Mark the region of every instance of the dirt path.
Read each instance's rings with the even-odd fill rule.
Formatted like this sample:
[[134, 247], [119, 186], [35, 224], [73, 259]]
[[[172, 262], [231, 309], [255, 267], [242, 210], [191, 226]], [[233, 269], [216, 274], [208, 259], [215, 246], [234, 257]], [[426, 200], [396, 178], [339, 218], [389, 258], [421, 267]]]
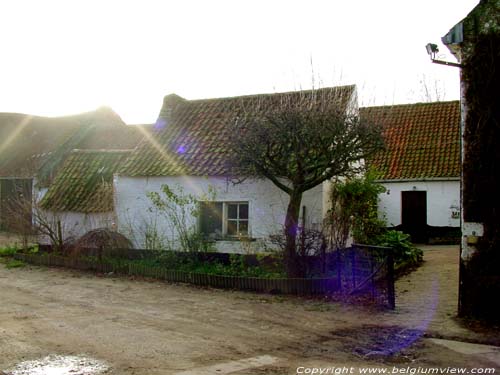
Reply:
[[397, 313], [400, 317], [399, 321], [406, 325], [424, 328], [429, 336], [455, 338], [466, 341], [495, 343], [500, 346], [500, 334], [495, 331], [485, 331], [475, 332], [462, 326], [456, 317], [458, 308], [459, 260], [459, 246], [420, 246], [424, 251], [424, 265], [415, 271], [398, 280], [396, 285], [397, 305]]
[[[426, 331], [440, 329], [443, 335], [473, 334], [460, 327], [449, 318], [457, 307], [449, 288], [455, 284], [452, 278], [455, 267], [450, 261], [457, 249], [426, 250], [427, 262], [422, 268], [398, 282], [398, 310], [394, 312], [367, 311], [360, 308], [311, 300], [196, 288], [188, 286], [106, 277], [63, 270], [32, 267], [8, 270], [0, 264], [0, 370], [6, 370], [23, 360], [38, 358], [51, 354], [77, 355], [82, 354], [104, 361], [111, 366], [110, 374], [280, 374], [295, 373], [298, 366], [437, 366], [493, 366], [491, 362], [477, 355], [466, 356], [427, 340], [418, 340]], [[375, 351], [395, 349], [398, 353], [394, 356], [380, 355]]]
[[430, 331], [450, 336], [457, 335], [467, 335], [468, 331], [460, 327], [453, 318], [457, 315], [458, 297], [458, 273], [459, 251], [457, 246], [423, 246], [425, 263], [422, 267], [400, 279], [396, 285], [398, 312], [407, 323], [414, 326], [423, 325]]

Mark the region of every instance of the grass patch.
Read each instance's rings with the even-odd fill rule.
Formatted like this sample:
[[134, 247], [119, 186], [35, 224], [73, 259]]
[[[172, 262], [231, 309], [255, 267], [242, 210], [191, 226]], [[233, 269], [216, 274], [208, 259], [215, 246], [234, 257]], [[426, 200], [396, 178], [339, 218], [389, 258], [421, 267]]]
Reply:
[[11, 260], [10, 260], [5, 263], [5, 267], [8, 269], [25, 267], [26, 265], [27, 264], [22, 261], [13, 259]]

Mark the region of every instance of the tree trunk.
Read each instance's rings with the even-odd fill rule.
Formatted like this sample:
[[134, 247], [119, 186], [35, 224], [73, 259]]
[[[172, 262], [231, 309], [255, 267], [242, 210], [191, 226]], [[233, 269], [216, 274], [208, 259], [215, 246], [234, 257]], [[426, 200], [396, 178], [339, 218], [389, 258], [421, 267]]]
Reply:
[[285, 236], [286, 242], [284, 258], [287, 275], [291, 278], [302, 277], [304, 276], [297, 257], [296, 250], [296, 244], [299, 225], [299, 218], [302, 196], [301, 192], [292, 191], [290, 195], [290, 199], [285, 220]]

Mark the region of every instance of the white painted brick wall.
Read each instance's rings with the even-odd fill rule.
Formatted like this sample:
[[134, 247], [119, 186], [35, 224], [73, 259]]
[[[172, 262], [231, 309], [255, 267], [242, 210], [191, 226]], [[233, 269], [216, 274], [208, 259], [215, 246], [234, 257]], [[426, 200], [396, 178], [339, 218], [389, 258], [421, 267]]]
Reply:
[[[101, 228], [112, 228], [114, 224], [115, 218], [113, 212], [101, 213], [93, 213], [89, 214], [78, 212], [56, 212], [46, 211], [47, 217], [56, 218], [61, 221], [63, 234], [64, 239], [72, 238], [76, 238], [91, 230]], [[49, 189], [46, 188], [41, 188], [37, 187], [36, 180], [33, 181], [33, 198], [35, 202], [40, 202]], [[43, 243], [50, 243], [46, 237], [39, 240]]]
[[[208, 194], [209, 186], [215, 190], [215, 201], [249, 201], [249, 228], [250, 236], [258, 240], [248, 244], [235, 241], [216, 241], [218, 251], [243, 253], [263, 250], [263, 243], [270, 234], [278, 233], [283, 225], [288, 201], [288, 196], [276, 187], [268, 180], [248, 180], [240, 184], [234, 185], [223, 177], [191, 177], [187, 176], [173, 177], [150, 177], [152, 178], [115, 176], [114, 182], [115, 190], [115, 205], [118, 229], [126, 234], [132, 223], [137, 224], [149, 220], [153, 217], [153, 206], [146, 194], [150, 192], [160, 192], [162, 184], [167, 184], [170, 188], [182, 187], [185, 193], [193, 194], [198, 197]], [[302, 203], [306, 206], [306, 221], [308, 225], [322, 223], [323, 199], [323, 186], [320, 185], [304, 194]], [[157, 222], [166, 234], [172, 236], [167, 222], [163, 218]], [[140, 247], [144, 239], [142, 234], [135, 232], [135, 238], [136, 246]], [[195, 218], [191, 218], [191, 225], [197, 224]]]
[[388, 226], [396, 226], [401, 224], [401, 191], [414, 191], [414, 186], [417, 191], [427, 191], [427, 224], [431, 226], [441, 226], [460, 227], [460, 222], [459, 218], [452, 218], [452, 211], [459, 211], [460, 203], [460, 181], [412, 181], [410, 182], [385, 182], [381, 184], [390, 192], [380, 194], [379, 213], [385, 216]]

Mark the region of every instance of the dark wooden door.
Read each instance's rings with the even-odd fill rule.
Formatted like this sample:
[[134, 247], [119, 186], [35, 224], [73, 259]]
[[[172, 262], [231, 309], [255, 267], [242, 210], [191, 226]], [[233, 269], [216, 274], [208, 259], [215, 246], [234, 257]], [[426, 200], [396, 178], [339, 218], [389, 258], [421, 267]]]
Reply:
[[418, 243], [423, 243], [427, 242], [427, 197], [425, 191], [402, 191], [402, 226], [404, 232], [410, 234], [413, 242]]

